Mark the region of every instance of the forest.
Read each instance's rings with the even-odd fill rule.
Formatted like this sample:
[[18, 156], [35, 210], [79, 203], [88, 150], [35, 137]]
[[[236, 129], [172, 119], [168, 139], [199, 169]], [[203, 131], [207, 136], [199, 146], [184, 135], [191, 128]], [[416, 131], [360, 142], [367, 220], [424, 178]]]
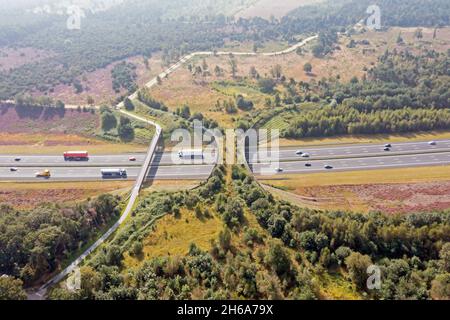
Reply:
[[[363, 298], [386, 299], [442, 299], [450, 297], [447, 287], [450, 275], [450, 217], [448, 212], [442, 212], [387, 216], [380, 213], [356, 214], [337, 211], [323, 212], [296, 207], [289, 203], [276, 200], [239, 166], [228, 167], [218, 166], [209, 180], [195, 190], [187, 192], [165, 193], [153, 193], [142, 199], [134, 212], [134, 219], [117, 233], [109, 246], [99, 251], [82, 270], [82, 288], [77, 294], [57, 287], [49, 294], [52, 299], [250, 299], [319, 299], [323, 298], [319, 279], [327, 273], [342, 277], [351, 283], [356, 294]], [[125, 252], [138, 258], [142, 254], [143, 240], [152, 233], [152, 225], [165, 215], [179, 216], [182, 209], [193, 210], [199, 219], [210, 219], [214, 214], [222, 219], [223, 229], [208, 250], [202, 250], [192, 242], [187, 254], [172, 256], [165, 255], [143, 261], [136, 268], [127, 268], [123, 262]], [[382, 271], [383, 276], [381, 290], [370, 290], [366, 288], [367, 267], [376, 264]], [[257, 218], [260, 228], [248, 227], [249, 214]]]
[[[286, 40], [292, 43], [297, 35], [335, 30], [352, 25], [367, 16], [365, 8], [374, 1], [331, 1], [320, 6], [306, 6], [279, 21], [275, 20], [268, 21], [260, 18], [234, 20], [213, 10], [212, 14], [199, 16], [184, 16], [161, 18], [162, 9], [145, 2], [138, 5], [119, 6], [97, 15], [87, 15], [80, 30], [67, 30], [65, 17], [31, 17], [28, 24], [24, 21], [11, 22], [0, 29], [0, 36], [3, 46], [16, 47], [31, 47], [54, 52], [57, 56], [36, 62], [29, 63], [13, 69], [0, 72], [0, 99], [7, 99], [31, 89], [37, 89], [42, 92], [50, 92], [57, 84], [77, 85], [77, 79], [84, 73], [105, 67], [111, 63], [138, 55], [149, 57], [156, 52], [162, 52], [164, 62], [169, 63], [189, 52], [222, 48], [226, 39], [259, 43], [271, 40]], [[383, 8], [384, 26], [430, 26], [435, 27], [449, 24], [450, 4], [445, 0], [427, 0], [426, 4], [418, 0], [375, 0]], [[318, 54], [326, 53], [328, 47], [324, 45], [322, 53], [319, 46]], [[29, 32], [32, 27], [34, 32]]]
[[56, 270], [64, 260], [70, 257], [88, 243], [97, 237], [97, 233], [117, 219], [120, 213], [120, 198], [109, 195], [104, 195], [72, 206], [62, 206], [55, 204], [43, 204], [31, 210], [18, 210], [6, 205], [0, 205], [0, 274], [6, 274], [20, 279], [27, 286], [33, 285]]

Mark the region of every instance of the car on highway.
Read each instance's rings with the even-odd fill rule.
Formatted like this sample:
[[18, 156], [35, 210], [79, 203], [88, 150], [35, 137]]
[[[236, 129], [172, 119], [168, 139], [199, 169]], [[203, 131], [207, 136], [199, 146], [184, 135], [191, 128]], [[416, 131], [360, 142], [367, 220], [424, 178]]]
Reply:
[[130, 157], [129, 156], [129, 161], [133, 162], [137, 161], [136, 157], [132, 157], [134, 156]]
[[17, 172], [18, 170], [19, 169], [15, 167], [11, 167], [10, 170], [12, 172]]
[[36, 172], [35, 175], [35, 176], [39, 178], [39, 177], [44, 178], [50, 178], [51, 174], [49, 170], [47, 169], [45, 170], [40, 172]]
[[329, 165], [325, 165], [324, 168], [328, 170], [333, 169], [333, 166]]
[[13, 160], [17, 162], [21, 161], [21, 158], [20, 157], [17, 157]]
[[296, 153], [296, 155], [303, 155], [304, 152], [300, 150], [297, 150]]
[[277, 168], [276, 167], [275, 172], [283, 172], [283, 169], [281, 168]]
[[428, 143], [430, 146], [434, 146], [437, 145], [437, 142], [435, 141], [431, 141]]
[[392, 148], [392, 145], [390, 144], [385, 144], [384, 147], [387, 148]]
[[306, 168], [307, 167], [311, 167], [313, 165], [310, 163], [305, 163]]
[[392, 150], [388, 147], [386, 147], [385, 146], [384, 151], [390, 151]]
[[310, 154], [306, 153], [304, 153], [300, 156], [303, 158], [309, 158], [310, 156]]

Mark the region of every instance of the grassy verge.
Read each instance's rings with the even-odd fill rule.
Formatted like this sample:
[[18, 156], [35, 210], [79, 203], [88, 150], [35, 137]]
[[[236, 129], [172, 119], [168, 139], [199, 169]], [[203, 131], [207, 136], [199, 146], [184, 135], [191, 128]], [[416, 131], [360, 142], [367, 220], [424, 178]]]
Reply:
[[422, 132], [402, 134], [394, 134], [390, 135], [386, 134], [374, 135], [353, 135], [333, 137], [317, 138], [309, 138], [298, 140], [280, 139], [280, 146], [284, 147], [305, 146], [319, 146], [343, 144], [360, 144], [383, 143], [388, 143], [422, 141], [435, 140], [450, 139], [450, 131], [433, 131], [431, 132]]
[[261, 182], [278, 187], [288, 188], [293, 191], [298, 187], [325, 186], [336, 185], [352, 185], [394, 183], [415, 183], [437, 181], [443, 181], [450, 180], [450, 166], [435, 166], [431, 167], [424, 167], [404, 168], [360, 171], [348, 172], [334, 172], [307, 174], [282, 175], [274, 177], [264, 177]]

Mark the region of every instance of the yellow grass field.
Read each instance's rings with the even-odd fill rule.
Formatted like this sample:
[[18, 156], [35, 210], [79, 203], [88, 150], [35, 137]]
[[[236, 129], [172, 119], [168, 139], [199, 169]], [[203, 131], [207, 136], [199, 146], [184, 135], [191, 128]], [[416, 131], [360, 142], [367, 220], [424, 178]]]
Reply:
[[[181, 256], [187, 254], [191, 243], [195, 243], [200, 248], [204, 250], [209, 250], [211, 241], [217, 238], [219, 233], [223, 228], [223, 223], [216, 215], [215, 217], [198, 219], [192, 211], [182, 210], [181, 215], [178, 219], [171, 215], [166, 216], [156, 222], [156, 230], [149, 235], [143, 242], [144, 246], [143, 250], [145, 259], [149, 259], [161, 256]], [[138, 265], [140, 261], [126, 254], [125, 257], [125, 263], [128, 267]]]
[[304, 174], [282, 175], [274, 177], [265, 177], [259, 181], [268, 184], [287, 188], [290, 190], [294, 190], [299, 187], [324, 186], [347, 185], [379, 184], [406, 183], [418, 183], [436, 181], [445, 181], [450, 180], [450, 166], [436, 166], [432, 167], [423, 167], [407, 168], [391, 169], [343, 172], [333, 172], [309, 174]]

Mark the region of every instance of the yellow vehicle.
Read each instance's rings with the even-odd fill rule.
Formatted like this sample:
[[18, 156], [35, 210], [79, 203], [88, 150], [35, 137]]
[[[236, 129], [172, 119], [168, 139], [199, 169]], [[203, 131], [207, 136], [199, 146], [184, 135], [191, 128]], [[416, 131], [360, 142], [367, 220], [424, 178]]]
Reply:
[[48, 178], [52, 175], [51, 174], [49, 170], [45, 170], [41, 172], [36, 172], [36, 177], [41, 177]]

